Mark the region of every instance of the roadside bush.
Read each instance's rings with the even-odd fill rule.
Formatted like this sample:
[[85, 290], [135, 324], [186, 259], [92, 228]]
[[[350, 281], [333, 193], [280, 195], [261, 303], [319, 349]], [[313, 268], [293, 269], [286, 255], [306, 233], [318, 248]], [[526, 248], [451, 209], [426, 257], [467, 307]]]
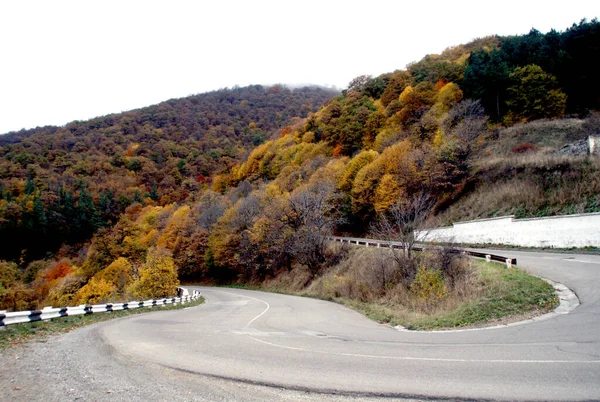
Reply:
[[[329, 299], [340, 297], [365, 301], [371, 300], [377, 291], [372, 288], [369, 283], [369, 274], [371, 267], [370, 261], [372, 257], [372, 250], [346, 246], [348, 251], [348, 256], [337, 264], [326, 269], [321, 275], [316, 277], [305, 290], [307, 294]], [[336, 245], [338, 248], [342, 245]]]
[[74, 299], [75, 304], [93, 304], [111, 301], [116, 297], [116, 286], [104, 279], [92, 278], [87, 284], [78, 291]]
[[53, 288], [51, 288], [44, 304], [56, 307], [60, 307], [73, 306], [76, 301], [74, 300], [78, 292], [85, 284], [86, 280], [85, 276], [72, 273], [61, 279], [58, 282]]
[[268, 290], [273, 291], [277, 291], [281, 290], [286, 291], [298, 292], [302, 291], [310, 284], [312, 279], [310, 271], [304, 266], [298, 265], [294, 265], [291, 270], [284, 269], [272, 278], [268, 279], [263, 282], [263, 287]]
[[22, 275], [21, 271], [16, 264], [12, 262], [0, 261], [0, 296], [2, 296], [2, 292], [5, 291], [13, 285], [17, 281], [21, 280]]
[[31, 289], [27, 288], [23, 283], [16, 282], [5, 292], [4, 296], [0, 298], [0, 308], [10, 311], [20, 311], [34, 309], [38, 307], [38, 304], [35, 292]]
[[168, 249], [157, 247], [151, 247], [148, 251], [145, 264], [140, 269], [140, 279], [129, 286], [132, 293], [138, 297], [147, 298], [153, 298], [173, 296], [180, 283], [177, 277], [177, 271], [173, 261], [172, 254]]
[[49, 260], [37, 260], [29, 263], [25, 271], [23, 280], [27, 284], [33, 282], [36, 278], [39, 272], [43, 270], [53, 262]]
[[72, 268], [68, 261], [64, 260], [55, 263], [48, 267], [43, 276], [46, 282], [50, 282], [64, 277], [68, 274], [72, 272]]
[[439, 248], [428, 251], [424, 259], [430, 267], [434, 267], [440, 270], [442, 273], [447, 285], [451, 287], [460, 282], [468, 275], [468, 263], [465, 257], [461, 255], [458, 249], [450, 245], [444, 245]]
[[350, 248], [349, 244], [345, 243], [335, 243], [326, 248], [325, 254], [325, 261], [326, 259], [325, 266], [334, 266], [339, 264], [348, 258], [350, 254]]
[[418, 270], [414, 280], [410, 287], [412, 293], [418, 301], [429, 305], [436, 304], [447, 296], [448, 292], [442, 271], [438, 269], [430, 268], [425, 265], [421, 265]]
[[363, 301], [369, 301], [371, 298], [371, 294], [367, 285], [357, 277], [353, 273], [352, 271], [351, 276], [337, 275], [335, 274], [324, 277], [317, 288], [320, 288], [321, 296], [324, 297], [333, 299], [338, 297]]
[[[462, 301], [467, 300], [480, 293], [480, 287], [469, 266], [469, 261], [455, 249], [449, 246], [429, 250], [425, 252], [414, 252], [411, 257], [399, 260], [392, 250], [385, 248], [366, 248], [350, 246], [344, 259], [337, 264], [326, 269], [305, 288], [304, 292], [296, 287], [294, 291], [300, 291], [308, 295], [329, 299], [339, 298], [377, 304], [388, 308], [427, 313], [451, 308]], [[289, 289], [285, 282], [275, 279], [271, 282], [280, 284], [279, 289]]]
[[98, 273], [94, 276], [97, 280], [102, 279], [111, 284], [121, 293], [133, 282], [133, 268], [129, 260], [123, 257], [119, 257], [106, 268]]
[[370, 259], [369, 269], [365, 272], [367, 273], [366, 277], [370, 287], [381, 295], [384, 295], [388, 290], [393, 288], [397, 283], [401, 282], [401, 271], [393, 258], [387, 250], [373, 253]]

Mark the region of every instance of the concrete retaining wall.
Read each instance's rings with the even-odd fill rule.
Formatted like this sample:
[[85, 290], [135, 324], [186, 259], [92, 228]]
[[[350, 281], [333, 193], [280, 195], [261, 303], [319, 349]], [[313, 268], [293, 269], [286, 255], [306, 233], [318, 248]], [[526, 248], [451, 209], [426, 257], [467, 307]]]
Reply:
[[592, 155], [600, 155], [600, 137], [594, 136], [589, 136], [588, 139], [588, 146], [589, 154]]
[[500, 244], [529, 247], [546, 247], [563, 248], [595, 246], [600, 248], [600, 213], [592, 213], [588, 214], [580, 214], [528, 219], [516, 219], [512, 216], [455, 223], [453, 226], [433, 229], [428, 231], [426, 241], [443, 242], [452, 242], [472, 244]]

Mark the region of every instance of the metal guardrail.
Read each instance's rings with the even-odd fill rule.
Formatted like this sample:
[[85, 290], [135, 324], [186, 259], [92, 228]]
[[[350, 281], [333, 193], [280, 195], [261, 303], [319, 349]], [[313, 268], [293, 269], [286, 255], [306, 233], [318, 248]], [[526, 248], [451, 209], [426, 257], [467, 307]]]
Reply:
[[[401, 249], [405, 247], [402, 243], [397, 242], [380, 240], [359, 238], [341, 237], [334, 236], [328, 238], [329, 240], [344, 243], [352, 244], [360, 246], [369, 247]], [[517, 259], [498, 255], [478, 252], [462, 249], [457, 249], [457, 252], [466, 255], [478, 258], [483, 258], [487, 261], [498, 261], [506, 264], [508, 268], [512, 267], [513, 265], [517, 265]], [[412, 248], [417, 251], [422, 251], [428, 248], [434, 248], [437, 246], [424, 246], [418, 245]]]
[[185, 295], [181, 297], [168, 298], [142, 301], [134, 301], [123, 303], [113, 303], [93, 305], [83, 305], [72, 307], [64, 307], [60, 308], [46, 307], [40, 310], [34, 310], [14, 312], [0, 312], [0, 327], [14, 324], [32, 322], [46, 320], [63, 317], [124, 310], [128, 310], [147, 307], [164, 306], [171, 304], [187, 303], [197, 299], [201, 296], [200, 292], [195, 290], [192, 295]]

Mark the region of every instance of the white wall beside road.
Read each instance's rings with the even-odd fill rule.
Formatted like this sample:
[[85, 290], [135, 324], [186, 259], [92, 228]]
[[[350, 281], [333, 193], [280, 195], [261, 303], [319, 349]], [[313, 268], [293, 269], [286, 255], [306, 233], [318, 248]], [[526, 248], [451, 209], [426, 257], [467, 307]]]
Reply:
[[471, 244], [500, 244], [529, 247], [552, 247], [559, 248], [582, 247], [600, 247], [600, 213], [567, 215], [527, 219], [516, 219], [512, 216], [453, 223], [453, 226], [438, 228], [429, 230], [426, 241], [441, 242], [453, 242]]

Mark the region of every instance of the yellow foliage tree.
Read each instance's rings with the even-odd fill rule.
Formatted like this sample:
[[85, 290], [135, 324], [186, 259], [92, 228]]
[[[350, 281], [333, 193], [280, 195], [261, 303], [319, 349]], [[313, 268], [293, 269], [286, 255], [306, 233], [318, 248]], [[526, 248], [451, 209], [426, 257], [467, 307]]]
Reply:
[[399, 97], [399, 101], [400, 101], [402, 107], [403, 107], [410, 103], [414, 97], [415, 95], [413, 87], [409, 85], [402, 92]]
[[422, 265], [418, 270], [414, 280], [410, 286], [410, 290], [419, 301], [427, 303], [436, 303], [443, 299], [447, 294], [447, 290], [442, 272], [437, 269], [432, 269]]
[[16, 282], [8, 289], [0, 299], [0, 308], [12, 311], [20, 311], [38, 308], [35, 291], [29, 288], [24, 284], [20, 282]]
[[374, 191], [380, 178], [386, 173], [384, 165], [381, 162], [379, 157], [372, 162], [368, 164], [358, 171], [354, 180], [351, 193], [352, 199], [352, 205], [354, 213], [364, 212], [371, 208]]
[[348, 157], [343, 157], [341, 158], [337, 158], [329, 161], [326, 165], [321, 167], [314, 172], [308, 181], [308, 185], [309, 184], [322, 181], [330, 181], [339, 182], [340, 178], [344, 171], [347, 163]]
[[363, 151], [350, 160], [343, 172], [338, 182], [338, 186], [340, 190], [348, 192], [352, 189], [352, 186], [357, 174], [362, 168], [370, 163], [376, 159], [378, 155], [377, 151], [370, 150], [366, 151]]
[[98, 279], [94, 277], [84, 286], [78, 291], [74, 298], [74, 302], [80, 304], [93, 304], [111, 301], [111, 299], [116, 298], [116, 286], [109, 282], [103, 279]]
[[165, 208], [158, 206], [148, 206], [143, 208], [140, 215], [136, 221], [136, 223], [143, 232], [148, 232], [157, 227], [158, 223], [158, 214]]
[[121, 294], [133, 281], [133, 267], [127, 258], [119, 257], [106, 268], [95, 275], [94, 278], [98, 280], [101, 279], [115, 286]]
[[2, 296], [2, 292], [7, 289], [22, 278], [22, 274], [18, 267], [16, 263], [3, 261], [0, 261], [0, 296]]
[[159, 236], [159, 233], [157, 229], [151, 229], [149, 232], [142, 236], [139, 240], [140, 245], [146, 247], [153, 245], [156, 241]]
[[382, 105], [386, 107], [393, 101], [398, 99], [398, 97], [410, 82], [411, 80], [411, 74], [405, 71], [401, 71], [394, 74], [391, 78], [389, 83], [385, 89], [381, 97], [381, 101]]
[[164, 248], [158, 247], [153, 247], [148, 250], [145, 263], [140, 269], [140, 279], [132, 284], [130, 288], [135, 295], [142, 298], [156, 298], [167, 297], [175, 295], [176, 289], [180, 283], [177, 275], [177, 271], [170, 251]]
[[398, 107], [401, 108], [394, 115], [390, 122], [395, 124], [399, 124], [405, 127], [417, 121], [422, 113], [421, 111], [423, 107], [430, 106], [434, 103], [434, 99], [437, 94], [432, 83], [426, 82], [422, 82], [413, 88], [410, 86], [406, 87], [399, 97]]
[[65, 277], [60, 279], [56, 285], [52, 288], [44, 301], [44, 305], [46, 306], [50, 305], [56, 307], [72, 306], [77, 302], [76, 298], [77, 294], [85, 284], [86, 278], [82, 271], [79, 269], [76, 271], [69, 274]]
[[329, 146], [323, 142], [318, 143], [304, 143], [297, 145], [297, 151], [294, 156], [293, 161], [294, 163], [299, 165], [303, 163], [308, 160], [312, 159], [319, 155], [326, 156], [331, 155], [332, 152]]
[[[412, 150], [410, 141], [407, 139], [385, 149], [383, 153], [372, 162], [360, 169], [355, 178], [351, 192], [353, 208], [355, 212], [374, 207], [376, 189], [379, 189], [380, 195], [378, 208], [382, 209], [395, 193], [399, 196], [407, 190], [414, 182], [418, 181], [418, 170], [411, 153]], [[386, 180], [387, 184], [379, 187], [380, 182], [386, 173], [390, 175]], [[391, 185], [392, 181], [394, 183], [392, 191], [385, 190], [386, 185]]]
[[302, 137], [302, 142], [307, 143], [313, 143], [315, 140], [315, 133], [311, 131], [307, 131]]
[[173, 250], [173, 249], [177, 248], [180, 237], [184, 235], [183, 232], [189, 226], [190, 208], [188, 205], [183, 205], [175, 211], [168, 221], [167, 225], [158, 239], [157, 244], [158, 247], [165, 247]]
[[243, 175], [242, 179], [248, 178], [259, 171], [259, 166], [266, 153], [269, 151], [273, 144], [273, 141], [268, 141], [256, 147], [250, 154], [247, 161], [245, 163]]
[[385, 212], [390, 206], [398, 201], [403, 190], [400, 186], [394, 175], [387, 173], [380, 180], [375, 191], [374, 198], [374, 208], [377, 213]]
[[438, 118], [449, 111], [452, 107], [460, 102], [463, 98], [463, 93], [459, 86], [451, 82], [446, 84], [440, 89], [435, 98], [435, 102], [433, 108], [435, 114]]
[[223, 175], [215, 175], [213, 179], [212, 186], [212, 190], [219, 193], [224, 194], [227, 188], [227, 177]]

